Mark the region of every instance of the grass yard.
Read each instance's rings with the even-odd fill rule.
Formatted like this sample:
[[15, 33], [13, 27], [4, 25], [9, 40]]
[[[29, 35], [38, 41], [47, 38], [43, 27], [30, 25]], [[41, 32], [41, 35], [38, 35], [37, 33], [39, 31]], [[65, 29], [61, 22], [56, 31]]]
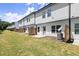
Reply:
[[71, 55], [79, 55], [79, 46], [77, 46], [69, 44], [62, 42], [59, 41], [52, 38], [52, 41], [51, 38], [45, 37], [47, 38], [36, 38], [29, 36], [28, 36], [24, 34], [10, 31], [5, 30], [7, 31], [5, 31], [1, 34], [0, 35], [0, 55], [3, 56], [28, 56], [26, 55], [31, 56], [31, 55], [36, 56], [48, 56], [46, 55], [51, 56], [55, 56], [68, 55], [68, 56]]

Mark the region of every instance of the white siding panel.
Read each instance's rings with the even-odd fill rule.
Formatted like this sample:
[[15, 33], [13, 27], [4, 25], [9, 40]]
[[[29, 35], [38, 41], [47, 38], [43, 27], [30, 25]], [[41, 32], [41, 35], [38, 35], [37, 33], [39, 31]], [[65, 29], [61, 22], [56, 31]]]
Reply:
[[[36, 24], [44, 23], [54, 21], [63, 19], [68, 18], [68, 8], [67, 4], [57, 4], [55, 5], [54, 5], [38, 13], [36, 13]], [[47, 13], [48, 9], [50, 9], [51, 7], [51, 17], [42, 18], [42, 13], [45, 12]]]
[[72, 4], [71, 9], [71, 13], [73, 17], [79, 17], [79, 3], [74, 3], [76, 4]]

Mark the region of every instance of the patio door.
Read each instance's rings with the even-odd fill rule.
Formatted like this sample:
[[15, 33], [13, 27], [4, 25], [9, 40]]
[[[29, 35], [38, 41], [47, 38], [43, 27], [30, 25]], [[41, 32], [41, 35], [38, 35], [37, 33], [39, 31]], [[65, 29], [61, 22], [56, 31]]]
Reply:
[[46, 33], [46, 26], [43, 26], [43, 35], [47, 34]]

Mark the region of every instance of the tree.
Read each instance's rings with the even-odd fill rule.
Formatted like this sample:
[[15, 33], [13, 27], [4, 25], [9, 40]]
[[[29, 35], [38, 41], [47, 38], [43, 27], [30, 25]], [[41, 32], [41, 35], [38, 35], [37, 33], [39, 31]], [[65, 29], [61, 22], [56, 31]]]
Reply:
[[0, 21], [0, 30], [5, 30], [9, 25], [10, 27], [11, 23], [4, 21]]

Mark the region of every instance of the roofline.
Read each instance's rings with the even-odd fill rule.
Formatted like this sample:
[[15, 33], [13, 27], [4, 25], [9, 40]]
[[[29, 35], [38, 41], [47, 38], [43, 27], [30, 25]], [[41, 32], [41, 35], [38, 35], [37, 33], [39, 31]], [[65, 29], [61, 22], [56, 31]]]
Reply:
[[32, 14], [34, 14], [48, 7], [54, 5], [52, 4], [57, 4], [55, 3], [49, 3], [49, 4], [36, 11], [32, 12], [29, 14], [25, 16], [21, 19], [18, 21], [16, 22], [18, 22], [25, 18], [26, 17], [27, 17]]
[[57, 3], [49, 3], [49, 4], [43, 7], [35, 12], [36, 13], [42, 10], [55, 4]]
[[16, 22], [18, 22], [27, 17], [30, 15], [36, 13], [34, 12], [36, 11], [32, 12], [29, 14], [25, 16], [18, 21]]

